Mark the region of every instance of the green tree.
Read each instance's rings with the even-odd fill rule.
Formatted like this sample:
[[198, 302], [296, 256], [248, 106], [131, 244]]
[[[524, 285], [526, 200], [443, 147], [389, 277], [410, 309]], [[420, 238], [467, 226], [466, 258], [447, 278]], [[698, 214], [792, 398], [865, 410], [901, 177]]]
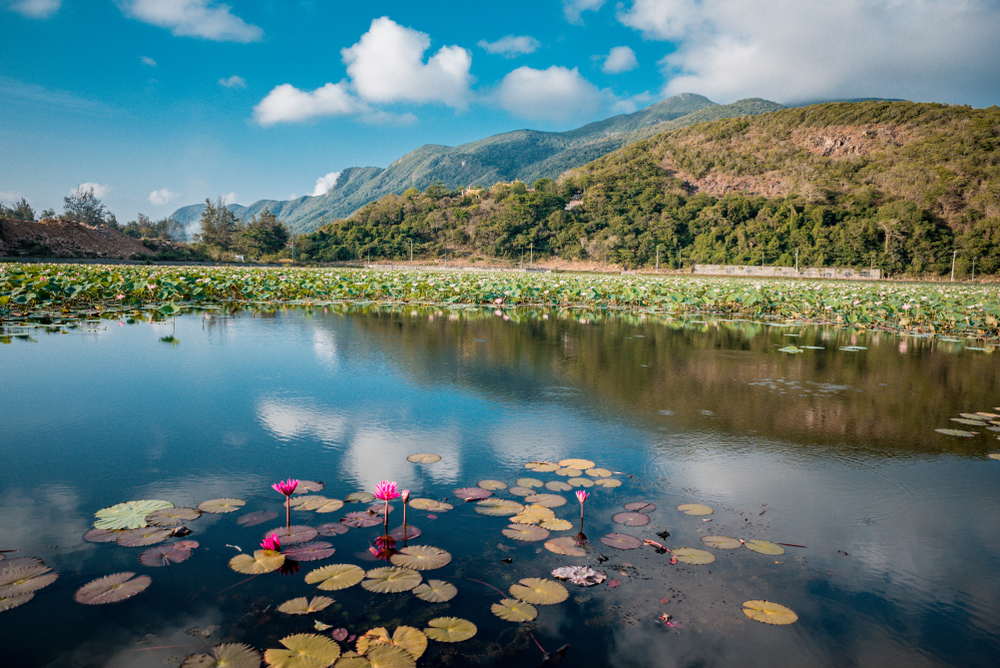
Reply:
[[90, 225], [108, 225], [117, 227], [117, 223], [113, 214], [109, 212], [100, 199], [96, 197], [94, 188], [85, 189], [81, 185], [67, 197], [64, 197], [64, 212], [62, 218]]
[[210, 199], [206, 199], [206, 206], [200, 217], [201, 232], [196, 239], [211, 249], [221, 252], [231, 250], [239, 228], [239, 224], [235, 214], [226, 207], [225, 200], [221, 197], [213, 204]]
[[236, 245], [241, 250], [251, 255], [259, 256], [276, 254], [282, 250], [290, 238], [289, 229], [266, 207], [259, 218], [252, 215], [251, 219], [239, 233]]
[[25, 198], [21, 198], [21, 200], [12, 207], [6, 207], [0, 203], [0, 218], [4, 218], [16, 220], [35, 221], [36, 219], [34, 210], [30, 205]]

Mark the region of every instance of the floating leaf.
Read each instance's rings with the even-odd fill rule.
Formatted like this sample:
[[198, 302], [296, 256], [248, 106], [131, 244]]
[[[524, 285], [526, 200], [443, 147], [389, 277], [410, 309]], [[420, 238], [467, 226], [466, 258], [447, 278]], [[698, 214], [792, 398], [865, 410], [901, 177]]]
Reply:
[[289, 527], [279, 527], [266, 532], [262, 537], [265, 538], [272, 534], [277, 535], [282, 545], [286, 545], [310, 541], [318, 535], [318, 531], [313, 527], [302, 525], [292, 525]]
[[334, 522], [332, 523], [326, 523], [318, 525], [316, 528], [319, 535], [328, 536], [332, 536], [344, 534], [348, 531], [348, 527], [340, 522]]
[[124, 547], [141, 547], [151, 545], [165, 541], [173, 535], [173, 530], [169, 528], [149, 527], [122, 531], [116, 539], [117, 544]]
[[626, 534], [618, 533], [610, 533], [600, 538], [600, 541], [607, 546], [619, 549], [635, 549], [643, 545], [642, 539]]
[[180, 668], [260, 668], [261, 658], [258, 652], [249, 646], [244, 644], [228, 643], [214, 647], [211, 654], [197, 654], [190, 656], [181, 664]]
[[584, 470], [594, 468], [595, 464], [592, 461], [584, 459], [564, 459], [559, 462], [560, 467]]
[[529, 603], [516, 599], [505, 599], [491, 606], [492, 613], [506, 621], [515, 622], [522, 622], [534, 620], [537, 615], [537, 609]]
[[311, 492], [318, 492], [323, 490], [325, 486], [325, 483], [319, 481], [303, 480], [299, 480], [293, 493], [296, 494], [301, 494]]
[[238, 510], [246, 504], [244, 500], [233, 498], [218, 498], [205, 501], [198, 505], [196, 508], [204, 513], [218, 514], [222, 514], [234, 512]]
[[432, 499], [422, 498], [418, 498], [416, 499], [411, 499], [408, 505], [412, 508], [415, 508], [423, 510], [428, 510], [436, 512], [445, 512], [453, 509], [453, 505], [446, 503], [437, 501]]
[[358, 637], [355, 646], [357, 653], [364, 655], [370, 647], [379, 644], [392, 644], [387, 630], [383, 627], [378, 627], [369, 630]]
[[440, 548], [424, 545], [417, 545], [403, 548], [390, 558], [391, 563], [400, 567], [416, 570], [428, 570], [440, 568], [450, 563], [452, 558], [451, 554]]
[[530, 504], [535, 504], [551, 508], [565, 505], [566, 501], [565, 497], [555, 494], [536, 494], [523, 499]]
[[437, 580], [432, 579], [415, 587], [412, 591], [416, 596], [422, 600], [436, 603], [451, 600], [457, 593], [457, 588], [453, 585], [445, 581]]
[[3, 558], [4, 555], [0, 554], [0, 572], [8, 570], [23, 568], [31, 566], [44, 566], [43, 560], [39, 558], [30, 556], [7, 558]]
[[316, 596], [310, 600], [305, 597], [296, 598], [285, 602], [278, 606], [277, 611], [293, 615], [300, 615], [309, 614], [326, 608], [332, 604], [334, 600], [325, 596]]
[[473, 637], [477, 633], [477, 628], [473, 623], [466, 620], [453, 617], [442, 617], [433, 619], [428, 622], [428, 628], [423, 629], [427, 637], [436, 641], [449, 643], [463, 641]]
[[543, 487], [544, 483], [543, 481], [533, 478], [520, 478], [516, 481], [516, 485], [520, 487], [531, 488]]
[[335, 553], [335, 548], [329, 543], [322, 541], [314, 541], [291, 546], [283, 550], [283, 553], [287, 559], [292, 559], [299, 562], [305, 562], [319, 560], [327, 558], [331, 556]]
[[649, 523], [650, 519], [649, 516], [643, 513], [635, 512], [624, 512], [615, 514], [612, 518], [614, 522], [628, 526], [643, 526]]
[[490, 491], [479, 487], [474, 487], [470, 488], [462, 488], [454, 490], [453, 495], [467, 502], [487, 499], [493, 494]]
[[410, 525], [406, 525], [405, 530], [405, 536], [404, 533], [404, 527], [400, 526], [395, 528], [389, 532], [390, 536], [398, 541], [411, 540], [421, 535], [422, 531], [417, 527]]
[[497, 480], [487, 479], [487, 480], [478, 481], [477, 485], [481, 488], [488, 490], [505, 490], [508, 486], [505, 482]]
[[869, 348], [862, 346], [855, 346], [842, 346], [838, 349], [842, 351], [852, 352], [856, 352], [866, 350]]
[[295, 634], [284, 638], [279, 641], [288, 649], [269, 649], [265, 651], [264, 659], [271, 668], [326, 668], [334, 663], [340, 655], [341, 649], [339, 645], [331, 639], [317, 634]]
[[0, 571], [0, 598], [10, 598], [36, 591], [54, 582], [58, 577], [58, 573], [52, 572], [50, 567], [40, 565], [28, 565], [17, 568], [7, 568]]
[[23, 594], [4, 598], [0, 598], [0, 612], [12, 609], [21, 605], [31, 600], [34, 596], [34, 592], [30, 592]]
[[173, 507], [172, 502], [161, 500], [137, 500], [122, 503], [99, 510], [95, 515], [98, 519], [94, 524], [95, 528], [110, 530], [140, 528], [148, 526], [145, 519], [153, 511]]
[[254, 526], [271, 520], [279, 516], [277, 511], [258, 511], [244, 515], [237, 519], [238, 524], [245, 527]]
[[426, 464], [438, 462], [441, 458], [441, 456], [433, 453], [417, 453], [409, 456], [405, 459], [413, 463], [422, 463]]
[[958, 423], [973, 426], [980, 426], [984, 427], [987, 426], [987, 422], [980, 420], [975, 419], [957, 418], [951, 418], [951, 421], [954, 421]]
[[719, 549], [735, 549], [741, 547], [743, 543], [740, 540], [720, 535], [714, 535], [710, 536], [703, 536], [701, 539], [707, 546]]
[[232, 570], [240, 573], [253, 575], [266, 573], [276, 570], [282, 566], [285, 561], [285, 557], [282, 553], [271, 550], [257, 550], [252, 555], [244, 553], [234, 557], [229, 561], [229, 565]]
[[384, 519], [375, 513], [368, 511], [358, 511], [349, 513], [339, 521], [344, 525], [352, 527], [361, 528], [369, 527], [384, 523]]
[[415, 660], [420, 658], [426, 650], [428, 642], [427, 636], [421, 631], [415, 628], [404, 625], [397, 627], [393, 634], [392, 639], [393, 645], [400, 647], [407, 651]]
[[372, 668], [413, 668], [417, 665], [412, 655], [403, 648], [395, 645], [387, 644], [378, 644], [370, 649], [365, 658]]
[[364, 570], [354, 564], [336, 564], [322, 567], [309, 572], [305, 577], [305, 582], [309, 584], [315, 584], [319, 589], [327, 591], [341, 590], [352, 586], [362, 581], [365, 576]]
[[558, 554], [570, 556], [586, 556], [587, 552], [575, 538], [566, 536], [549, 540], [544, 543], [544, 547], [551, 552]]
[[993, 453], [988, 453], [987, 456], [992, 459], [996, 460], [1000, 460], [1000, 453], [995, 452]]
[[791, 609], [779, 604], [762, 600], [750, 600], [743, 603], [743, 612], [750, 618], [764, 623], [776, 625], [786, 625], [791, 624], [798, 620], [798, 616]]
[[784, 548], [777, 544], [769, 541], [754, 539], [745, 542], [745, 547], [751, 550], [762, 554], [771, 555], [780, 555], [785, 553]]
[[558, 579], [567, 580], [579, 586], [593, 586], [605, 581], [608, 576], [604, 573], [595, 571], [589, 567], [581, 566], [564, 566], [552, 570], [551, 574]]
[[640, 501], [636, 502], [631, 502], [624, 505], [625, 510], [633, 512], [636, 512], [648, 514], [656, 510], [656, 506], [648, 502]]
[[677, 510], [689, 515], [699, 516], [713, 514], [714, 510], [710, 507], [702, 504], [689, 503], [689, 504], [678, 505]]
[[583, 475], [583, 471], [579, 469], [568, 467], [561, 467], [554, 472], [558, 475], [565, 477], [577, 477]]
[[153, 511], [146, 516], [146, 521], [148, 525], [162, 527], [169, 527], [180, 526], [183, 522], [195, 520], [202, 514], [200, 510], [186, 507], [173, 507]]
[[91, 529], [83, 535], [83, 540], [94, 543], [100, 543], [115, 542], [124, 530]]
[[573, 489], [573, 486], [567, 482], [557, 480], [555, 481], [550, 481], [545, 484], [545, 488], [555, 492], [569, 491]]
[[525, 507], [518, 502], [506, 499], [496, 498], [488, 498], [477, 503], [475, 509], [478, 513], [491, 516], [512, 516], [522, 511]]
[[536, 493], [536, 490], [532, 488], [515, 486], [516, 487], [510, 487], [507, 491], [511, 494], [522, 497], [532, 495]]
[[502, 530], [502, 534], [512, 539], [525, 542], [532, 541], [543, 540], [549, 537], [549, 531], [543, 528], [526, 524], [514, 524]]
[[973, 437], [978, 435], [974, 432], [964, 430], [944, 428], [939, 428], [934, 430], [942, 434], [951, 436], [968, 437]]
[[374, 494], [367, 492], [356, 492], [350, 494], [345, 497], [345, 502], [370, 503], [375, 500]]
[[511, 585], [509, 590], [514, 597], [526, 602], [537, 605], [546, 605], [560, 603], [568, 598], [568, 590], [561, 584], [553, 580], [538, 578], [525, 578], [520, 580], [518, 584]]
[[335, 663], [333, 668], [371, 668], [372, 664], [365, 658], [353, 652], [345, 652]]
[[197, 547], [197, 543], [193, 541], [179, 541], [181, 542], [151, 548], [146, 550], [140, 554], [139, 559], [140, 563], [149, 567], [157, 567], [168, 566], [173, 563], [179, 563], [188, 559], [191, 555], [192, 543], [193, 547]]
[[551, 531], [564, 531], [573, 528], [573, 524], [566, 520], [558, 518], [554, 518], [550, 519], [545, 519], [540, 522], [538, 526]]
[[672, 550], [672, 555], [678, 562], [695, 565], [703, 565], [715, 562], [716, 556], [710, 552], [694, 548], [687, 548], [683, 547]]
[[331, 499], [321, 496], [313, 496], [309, 497], [304, 497], [304, 502], [297, 507], [298, 510], [309, 511], [314, 511], [318, 513], [326, 513], [335, 512], [341, 509], [344, 505], [343, 501], [336, 499]]
[[544, 520], [555, 518], [554, 512], [548, 507], [537, 504], [531, 504], [524, 507], [522, 511], [511, 518], [511, 523], [526, 524], [536, 524]]
[[[578, 477], [569, 478], [566, 482], [571, 488], [580, 487], [589, 488], [595, 486], [595, 481], [588, 478]], [[554, 481], [557, 482], [562, 482], [560, 481]]]
[[595, 485], [607, 488], [615, 488], [621, 486], [621, 481], [617, 479], [613, 478], [603, 478], [595, 480]]
[[137, 576], [131, 572], [124, 572], [110, 575], [94, 580], [80, 588], [74, 595], [74, 599], [80, 603], [90, 605], [114, 603], [127, 599], [145, 590], [151, 583], [151, 578], [145, 575]]
[[419, 572], [407, 568], [393, 567], [374, 568], [366, 573], [367, 578], [361, 582], [363, 588], [375, 593], [394, 593], [411, 590], [419, 584], [422, 578]]
[[555, 471], [560, 468], [559, 464], [551, 462], [530, 462], [525, 465], [525, 467], [539, 473]]
[[584, 472], [589, 476], [596, 478], [603, 478], [610, 477], [614, 473], [608, 469], [602, 468], [589, 468]]
[[314, 620], [314, 628], [319, 631], [325, 631], [333, 627], [331, 625], [322, 622], [318, 620]]

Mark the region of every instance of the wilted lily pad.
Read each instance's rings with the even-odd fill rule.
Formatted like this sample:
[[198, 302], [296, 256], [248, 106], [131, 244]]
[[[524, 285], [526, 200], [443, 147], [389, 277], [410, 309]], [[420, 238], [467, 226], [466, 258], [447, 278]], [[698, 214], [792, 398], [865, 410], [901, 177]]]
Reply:
[[614, 522], [628, 526], [643, 526], [649, 523], [650, 519], [648, 515], [638, 512], [623, 512], [615, 514], [612, 518]]
[[587, 552], [575, 538], [567, 536], [549, 540], [544, 543], [544, 547], [551, 552], [558, 554], [570, 556], [577, 556], [579, 557], [586, 556]]
[[784, 548], [777, 544], [769, 541], [764, 540], [754, 539], [745, 542], [745, 547], [751, 550], [762, 554], [771, 555], [780, 555], [785, 553]]
[[610, 533], [600, 538], [600, 541], [607, 546], [619, 549], [635, 549], [643, 545], [642, 539], [626, 534], [618, 533]]
[[457, 593], [457, 588], [453, 585], [445, 581], [437, 580], [432, 579], [415, 587], [412, 591], [416, 596], [422, 600], [430, 602], [444, 602], [453, 598]]
[[332, 665], [340, 655], [341, 649], [339, 645], [331, 639], [317, 634], [296, 634], [284, 638], [279, 641], [288, 649], [267, 649], [264, 658], [271, 668], [326, 668]]
[[278, 512], [274, 511], [258, 511], [244, 515], [237, 519], [238, 524], [245, 527], [254, 526], [266, 522], [278, 517]]
[[451, 554], [444, 550], [436, 547], [425, 545], [403, 547], [399, 552], [391, 556], [390, 561], [396, 566], [417, 570], [429, 570], [443, 567], [449, 563], [452, 558]]
[[451, 617], [443, 617], [433, 619], [428, 622], [428, 628], [423, 629], [428, 638], [441, 642], [458, 642], [466, 640], [473, 637], [476, 633], [477, 629], [475, 625], [467, 620]]
[[497, 498], [489, 498], [478, 502], [475, 509], [478, 513], [491, 516], [511, 516], [521, 512], [525, 507], [521, 504], [512, 500]]
[[283, 554], [289, 559], [301, 562], [305, 562], [319, 560], [327, 558], [331, 556], [335, 553], [335, 549], [330, 543], [322, 541], [314, 541], [295, 545], [283, 550]]
[[95, 515], [98, 519], [94, 524], [95, 528], [110, 530], [147, 527], [146, 517], [154, 511], [173, 507], [172, 502], [161, 500], [136, 500], [122, 503], [99, 510]]
[[218, 514], [222, 514], [234, 512], [238, 510], [246, 504], [244, 500], [233, 498], [218, 498], [205, 501], [198, 505], [197, 509], [205, 513]]
[[276, 570], [282, 566], [285, 561], [285, 557], [282, 553], [270, 550], [257, 550], [252, 555], [244, 553], [234, 557], [229, 561], [229, 565], [232, 570], [240, 573], [252, 575], [267, 573]]
[[608, 576], [604, 573], [595, 571], [589, 567], [581, 566], [564, 566], [552, 570], [551, 574], [558, 579], [567, 580], [579, 586], [593, 586], [605, 581]]
[[345, 502], [370, 503], [375, 500], [374, 494], [367, 492], [355, 492], [345, 496]]
[[678, 562], [695, 565], [704, 565], [714, 562], [716, 559], [715, 555], [707, 551], [694, 548], [677, 548], [672, 550], [672, 555]]
[[740, 547], [744, 544], [739, 540], [734, 538], [718, 535], [712, 535], [710, 536], [703, 536], [701, 539], [707, 546], [719, 549], [735, 549]]
[[545, 488], [551, 491], [558, 492], [569, 491], [573, 489], [573, 486], [567, 482], [558, 480], [554, 481], [550, 481], [545, 484]]
[[0, 599], [14, 597], [38, 590], [52, 583], [58, 578], [58, 574], [51, 571], [49, 567], [39, 564], [37, 565], [28, 565], [18, 568], [7, 568], [0, 571]]
[[594, 468], [595, 463], [589, 460], [583, 459], [572, 458], [568, 459], [564, 459], [559, 462], [560, 467], [583, 470]]
[[487, 499], [493, 494], [490, 491], [479, 487], [473, 487], [471, 488], [462, 488], [454, 490], [453, 494], [458, 498], [462, 499], [467, 502]]
[[477, 485], [481, 488], [492, 491], [495, 490], [502, 490], [507, 488], [508, 486], [505, 482], [491, 479], [478, 481]]
[[798, 616], [791, 609], [779, 604], [762, 600], [750, 600], [743, 603], [743, 612], [750, 618], [764, 623], [776, 625], [786, 625], [791, 624], [798, 620]]
[[172, 507], [153, 511], [146, 516], [146, 521], [148, 525], [162, 527], [169, 527], [180, 526], [183, 522], [197, 519], [202, 513], [197, 509], [185, 507]]
[[303, 615], [325, 609], [335, 601], [327, 596], [316, 596], [310, 600], [305, 597], [301, 597], [289, 600], [277, 607], [278, 612], [295, 615]]
[[411, 590], [419, 584], [422, 578], [419, 572], [411, 569], [392, 566], [373, 569], [365, 573], [368, 579], [362, 580], [362, 587], [375, 593], [394, 593]]
[[146, 528], [132, 529], [121, 532], [116, 539], [117, 544], [124, 547], [141, 547], [151, 545], [165, 541], [173, 535], [173, 530], [169, 528], [148, 527]]
[[520, 580], [518, 584], [511, 585], [509, 590], [514, 597], [526, 602], [537, 605], [546, 605], [560, 603], [568, 598], [568, 590], [561, 584], [553, 580], [541, 578], [525, 578]]
[[180, 668], [259, 668], [261, 661], [259, 653], [248, 645], [242, 644], [228, 643], [214, 647], [211, 654], [200, 653], [190, 656], [181, 664]]
[[188, 559], [192, 554], [191, 550], [199, 545], [194, 541], [178, 541], [180, 542], [154, 547], [146, 550], [140, 554], [139, 559], [140, 563], [149, 567], [157, 567], [168, 566], [173, 563], [179, 563]]
[[550, 534], [548, 530], [540, 527], [528, 524], [514, 524], [502, 530], [502, 534], [512, 539], [524, 542], [542, 540], [548, 538]]
[[430, 453], [417, 453], [409, 456], [405, 459], [413, 463], [426, 463], [424, 464], [434, 463], [441, 460], [441, 455]]
[[492, 613], [506, 621], [515, 622], [522, 622], [534, 620], [537, 615], [537, 609], [529, 603], [516, 599], [505, 599], [491, 606]]
[[80, 603], [90, 605], [114, 603], [127, 599], [145, 590], [151, 583], [151, 578], [145, 575], [137, 576], [131, 572], [124, 572], [110, 575], [94, 580], [80, 588], [74, 595], [74, 599]]
[[677, 507], [677, 510], [689, 515], [699, 516], [713, 514], [714, 510], [710, 507], [702, 504], [689, 503], [691, 504], [682, 504]]
[[354, 564], [337, 564], [326, 566], [312, 571], [305, 576], [305, 583], [314, 584], [320, 589], [330, 591], [348, 588], [362, 581], [365, 576], [364, 570]]
[[563, 506], [566, 502], [566, 498], [557, 494], [536, 494], [531, 496], [525, 497], [525, 501], [530, 504], [535, 504], [549, 508]]
[[318, 532], [315, 528], [303, 525], [292, 525], [289, 527], [279, 527], [266, 532], [263, 537], [264, 538], [272, 534], [277, 535], [283, 546], [296, 543], [301, 543], [309, 541], [317, 536]]

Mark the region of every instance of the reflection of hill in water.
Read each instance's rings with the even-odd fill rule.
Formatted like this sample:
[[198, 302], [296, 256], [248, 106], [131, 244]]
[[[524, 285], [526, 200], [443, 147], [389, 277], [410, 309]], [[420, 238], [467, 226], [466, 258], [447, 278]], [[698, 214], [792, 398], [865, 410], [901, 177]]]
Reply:
[[[577, 402], [627, 419], [769, 438], [839, 446], [897, 454], [945, 452], [979, 454], [995, 448], [994, 434], [979, 426], [977, 438], [954, 438], [935, 433], [934, 429], [963, 426], [949, 420], [962, 412], [991, 410], [1000, 396], [1000, 370], [983, 352], [961, 351], [957, 344], [817, 327], [786, 327], [744, 322], [664, 322], [635, 315], [601, 316], [592, 314], [510, 313], [518, 322], [506, 322], [491, 311], [463, 311], [398, 309], [354, 306], [350, 325], [377, 336], [382, 354], [427, 386], [449, 383], [523, 401]], [[823, 347], [793, 355], [777, 351], [787, 345]], [[843, 351], [838, 348], [851, 345], [866, 346], [867, 350]]]

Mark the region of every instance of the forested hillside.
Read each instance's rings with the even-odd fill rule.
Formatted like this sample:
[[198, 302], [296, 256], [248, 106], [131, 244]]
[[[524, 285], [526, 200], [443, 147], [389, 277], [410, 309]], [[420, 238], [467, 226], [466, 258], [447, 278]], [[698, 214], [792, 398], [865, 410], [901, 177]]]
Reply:
[[661, 267], [707, 263], [794, 265], [796, 251], [802, 266], [876, 266], [891, 274], [939, 274], [950, 270], [954, 251], [957, 273], [1000, 271], [1000, 110], [902, 102], [829, 103], [757, 116], [709, 122], [664, 133], [625, 147], [562, 176], [558, 182], [542, 178], [530, 188], [519, 182], [498, 184], [488, 189], [455, 190], [439, 185], [385, 197], [299, 241], [303, 259], [407, 258], [411, 240], [417, 255], [439, 255], [450, 249], [471, 257], [515, 258], [527, 247], [536, 255], [593, 260], [630, 268], [653, 265], [659, 246]]

